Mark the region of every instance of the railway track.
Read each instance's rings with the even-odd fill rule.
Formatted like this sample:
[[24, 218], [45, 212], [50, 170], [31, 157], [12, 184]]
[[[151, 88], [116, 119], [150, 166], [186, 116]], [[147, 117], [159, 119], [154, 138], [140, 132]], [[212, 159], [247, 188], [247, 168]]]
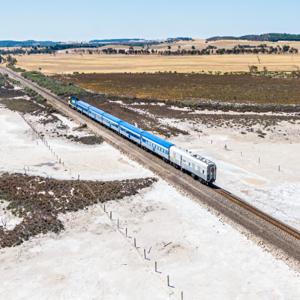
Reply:
[[48, 90], [41, 87], [18, 74], [8, 69], [0, 67], [0, 72], [8, 75], [19, 82], [35, 91], [45, 98], [50, 104], [75, 120], [86, 124], [95, 134], [100, 135], [109, 143], [127, 155], [143, 165], [168, 182], [172, 185], [189, 195], [194, 200], [203, 203], [217, 212], [243, 227], [248, 231], [261, 239], [295, 260], [300, 263], [300, 232], [294, 228], [269, 215], [234, 195], [216, 186], [212, 188], [206, 186], [195, 180], [190, 176], [181, 172], [152, 154], [145, 151], [106, 128], [78, 112], [71, 109], [64, 100], [55, 95]]

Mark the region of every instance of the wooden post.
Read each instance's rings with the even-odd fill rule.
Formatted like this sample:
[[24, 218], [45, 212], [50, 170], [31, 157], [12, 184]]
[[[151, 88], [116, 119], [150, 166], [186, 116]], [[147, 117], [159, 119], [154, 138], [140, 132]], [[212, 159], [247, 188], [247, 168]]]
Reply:
[[150, 260], [147, 256], [145, 247], [144, 250], [144, 259], [150, 261]]
[[181, 291], [181, 300], [185, 299], [183, 297], [183, 291]]
[[170, 278], [168, 274], [167, 277], [167, 283], [168, 287], [172, 288], [176, 288], [170, 284]]
[[112, 221], [112, 212], [111, 210], [109, 216]]
[[159, 271], [158, 268], [158, 264], [156, 260], [155, 262], [155, 272], [160, 274], [163, 273]]

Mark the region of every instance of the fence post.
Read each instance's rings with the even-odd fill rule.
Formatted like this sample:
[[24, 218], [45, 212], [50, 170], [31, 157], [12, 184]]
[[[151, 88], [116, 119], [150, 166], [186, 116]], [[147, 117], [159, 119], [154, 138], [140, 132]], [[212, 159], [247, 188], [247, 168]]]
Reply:
[[151, 260], [147, 257], [146, 253], [146, 249], [144, 247], [144, 258], [145, 260], [149, 260], [149, 261]]
[[156, 260], [155, 263], [155, 272], [160, 274], [163, 272], [158, 271], [158, 264]]

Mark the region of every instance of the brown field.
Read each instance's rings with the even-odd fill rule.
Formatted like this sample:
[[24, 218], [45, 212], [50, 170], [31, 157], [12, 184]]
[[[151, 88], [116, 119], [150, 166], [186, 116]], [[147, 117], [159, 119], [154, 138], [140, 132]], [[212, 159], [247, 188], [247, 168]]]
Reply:
[[179, 101], [189, 105], [197, 105], [205, 100], [221, 101], [239, 103], [278, 104], [300, 104], [300, 78], [272, 78], [261, 76], [253, 76], [248, 74], [240, 75], [220, 75], [168, 73], [144, 74], [120, 74], [88, 74], [66, 75], [56, 75], [55, 77], [65, 81], [74, 83], [86, 89], [118, 97], [159, 100], [166, 100]]
[[122, 73], [126, 72], [139, 73], [145, 72], [150, 73], [175, 71], [180, 73], [203, 72], [248, 72], [250, 65], [256, 65], [261, 71], [265, 67], [270, 71], [294, 71], [300, 69], [300, 55], [220, 55], [198, 56], [156, 56], [152, 55], [148, 56], [109, 55], [99, 55], [95, 54], [91, 55], [67, 54], [60, 53], [55, 55], [31, 55], [17, 56], [18, 66], [27, 70], [40, 70], [46, 74], [69, 74], [74, 72], [87, 73]]

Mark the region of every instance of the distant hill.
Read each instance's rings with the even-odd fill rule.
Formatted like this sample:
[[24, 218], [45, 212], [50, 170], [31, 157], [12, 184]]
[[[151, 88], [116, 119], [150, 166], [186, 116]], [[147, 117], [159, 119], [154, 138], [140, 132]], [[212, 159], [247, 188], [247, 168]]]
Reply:
[[246, 35], [238, 37], [232, 36], [217, 36], [207, 39], [207, 41], [228, 40], [240, 40], [261, 41], [267, 41], [271, 42], [286, 41], [300, 41], [300, 34], [296, 34], [278, 33], [265, 33], [267, 34], [255, 35]]
[[24, 41], [6, 40], [0, 40], [0, 47], [38, 47], [36, 46], [45, 47], [50, 47], [54, 49], [59, 49], [64, 48], [62, 49], [73, 47], [94, 47], [106, 45], [111, 45], [118, 44], [132, 46], [140, 46], [152, 44], [157, 44], [161, 43], [166, 42], [187, 41], [192, 40], [192, 38], [186, 37], [178, 37], [174, 38], [170, 38], [163, 40], [153, 39], [155, 40], [150, 40], [138, 38], [129, 38], [107, 39], [95, 39], [88, 42], [66, 42], [48, 41], [44, 41], [28, 40]]
[[54, 46], [58, 44], [59, 44], [59, 42], [49, 41], [41, 41], [29, 40], [23, 41], [5, 40], [0, 40], [0, 47], [31, 47], [38, 46], [45, 47]]
[[139, 42], [143, 42], [147, 41], [145, 39], [133, 38], [121, 38], [119, 39], [98, 39], [92, 40], [88, 43], [106, 44], [129, 44]]
[[157, 41], [148, 41], [144, 39], [97, 39], [87, 42], [66, 42], [48, 41], [44, 41], [28, 40], [24, 41], [6, 40], [0, 40], [0, 47], [34, 47], [38, 46], [43, 47], [50, 47], [54, 49], [61, 49], [73, 47], [95, 47], [99, 45], [118, 44], [128, 45], [135, 44], [142, 44], [155, 42]]

